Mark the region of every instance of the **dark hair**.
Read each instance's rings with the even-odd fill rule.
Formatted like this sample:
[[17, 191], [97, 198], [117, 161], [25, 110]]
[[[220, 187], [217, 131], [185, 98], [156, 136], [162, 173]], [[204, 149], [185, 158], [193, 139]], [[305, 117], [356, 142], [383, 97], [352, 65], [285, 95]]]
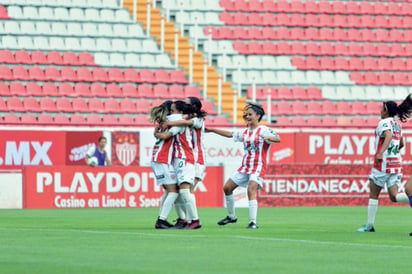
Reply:
[[401, 122], [405, 123], [408, 117], [409, 119], [412, 109], [412, 103], [411, 94], [409, 94], [403, 101], [399, 106], [398, 106], [396, 102], [392, 101], [386, 101], [383, 103], [390, 117], [398, 116]]
[[192, 106], [181, 100], [177, 100], [179, 101], [175, 101], [174, 103], [177, 111], [182, 112], [184, 114], [193, 114], [194, 112], [194, 110]]
[[99, 143], [103, 140], [107, 141], [107, 138], [103, 136], [98, 139]]
[[164, 101], [161, 105], [161, 106], [165, 108], [170, 115], [171, 110], [171, 106], [173, 103], [173, 101], [169, 100]]
[[189, 101], [190, 99], [190, 104], [192, 105], [194, 113], [198, 118], [202, 118], [206, 116], [207, 114], [206, 112], [202, 110], [202, 104], [199, 98], [195, 97], [188, 97]]
[[[258, 121], [260, 122], [263, 117], [265, 114], [264, 110], [260, 105], [252, 103], [247, 103], [247, 104], [244, 109], [244, 111], [251, 109], [258, 115], [259, 115]], [[247, 117], [246, 116], [244, 113], [243, 118]]]

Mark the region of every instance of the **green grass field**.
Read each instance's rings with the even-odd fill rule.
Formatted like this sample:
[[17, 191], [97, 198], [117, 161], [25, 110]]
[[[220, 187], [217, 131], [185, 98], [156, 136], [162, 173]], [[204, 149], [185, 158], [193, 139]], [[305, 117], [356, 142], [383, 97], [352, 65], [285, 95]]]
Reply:
[[153, 227], [159, 209], [31, 210], [0, 210], [0, 273], [408, 273], [411, 267], [412, 239], [408, 234], [412, 229], [412, 210], [406, 207], [379, 207], [376, 223], [377, 232], [365, 234], [354, 232], [366, 220], [366, 207], [323, 207], [321, 208], [259, 208], [259, 230], [247, 230], [248, 216], [248, 209], [237, 209], [238, 223], [220, 227], [215, 222], [226, 215], [225, 209], [199, 209], [203, 228], [199, 230], [156, 230]]

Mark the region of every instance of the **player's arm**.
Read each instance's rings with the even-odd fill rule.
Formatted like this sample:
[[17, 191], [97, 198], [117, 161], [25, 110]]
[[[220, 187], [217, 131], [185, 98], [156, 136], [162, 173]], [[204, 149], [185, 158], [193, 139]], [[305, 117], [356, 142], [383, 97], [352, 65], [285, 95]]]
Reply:
[[193, 125], [193, 121], [191, 120], [180, 120], [176, 121], [168, 121], [161, 124], [161, 127], [163, 130], [169, 128], [167, 127], [180, 126], [191, 126]]
[[273, 131], [274, 130], [269, 129], [270, 133], [269, 135], [260, 135], [260, 137], [262, 137], [266, 142], [271, 143], [280, 143], [281, 140], [279, 135]]
[[86, 165], [90, 166], [94, 167], [93, 166], [89, 161], [89, 160], [93, 155], [95, 151], [93, 148], [89, 148], [89, 149], [86, 154], [85, 159], [85, 161]]
[[172, 133], [168, 132], [155, 132], [155, 134], [154, 134], [156, 138], [163, 140], [166, 140], [172, 137], [173, 136]]
[[111, 166], [111, 161], [107, 156], [107, 151], [106, 153], [106, 166]]
[[392, 135], [391, 130], [388, 129], [383, 132], [384, 137], [384, 141], [380, 150], [375, 156], [376, 160], [381, 161], [382, 161], [384, 152], [387, 150], [392, 139]]
[[401, 137], [399, 149], [400, 150], [405, 146], [404, 139], [404, 137]]
[[208, 132], [214, 133], [225, 137], [229, 138], [233, 137], [233, 133], [229, 131], [219, 129], [215, 128], [206, 128], [205, 131]]

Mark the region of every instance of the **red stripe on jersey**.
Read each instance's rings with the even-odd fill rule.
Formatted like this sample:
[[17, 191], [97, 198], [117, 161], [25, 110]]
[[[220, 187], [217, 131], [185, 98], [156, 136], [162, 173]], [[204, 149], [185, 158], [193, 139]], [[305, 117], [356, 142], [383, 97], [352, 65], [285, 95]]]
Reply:
[[173, 149], [172, 144], [173, 146], [173, 138], [170, 138], [166, 140], [161, 140], [159, 143], [154, 146], [152, 156], [152, 161], [154, 162], [170, 164], [172, 159]]
[[251, 159], [253, 159], [253, 165], [250, 166], [251, 172], [249, 173], [256, 173], [258, 168], [260, 167], [259, 164], [261, 164], [261, 157], [260, 136], [261, 128], [258, 128], [258, 129], [254, 137], [254, 142], [253, 142], [255, 150], [251, 151]]
[[199, 164], [204, 165], [204, 154], [202, 144], [202, 130], [204, 126], [204, 124], [203, 123], [202, 128], [194, 128], [193, 130], [194, 136], [193, 140], [194, 142], [193, 147], [196, 149], [197, 153], [197, 157], [196, 162]]
[[[375, 159], [373, 167], [378, 170], [381, 171], [382, 169], [382, 161], [378, 161]], [[382, 147], [384, 140], [384, 138], [380, 137], [377, 149], [375, 155], [376, 156], [378, 154]]]
[[174, 157], [176, 158], [185, 159], [187, 163], [195, 164], [194, 163], [194, 157], [193, 153], [192, 140], [191, 141], [192, 135], [191, 131], [187, 126], [182, 134], [181, 132], [174, 137], [175, 142], [174, 143]]

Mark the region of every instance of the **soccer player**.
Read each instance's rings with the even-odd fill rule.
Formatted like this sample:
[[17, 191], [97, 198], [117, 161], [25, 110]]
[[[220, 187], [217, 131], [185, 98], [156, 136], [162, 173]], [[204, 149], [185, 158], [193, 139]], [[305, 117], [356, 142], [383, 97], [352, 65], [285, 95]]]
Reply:
[[[198, 182], [203, 180], [205, 172], [204, 140], [205, 126], [205, 120], [206, 112], [202, 110], [202, 103], [198, 98], [194, 97], [189, 97], [184, 101], [193, 107], [193, 115], [187, 119], [183, 119], [178, 121], [169, 121], [162, 124], [162, 128], [166, 128], [172, 126], [190, 126], [192, 131], [193, 138], [192, 138], [194, 158], [195, 158], [195, 181], [193, 186], [191, 186], [191, 195], [194, 202], [196, 204], [195, 196], [193, 192]], [[176, 227], [179, 228], [186, 225], [185, 214], [184, 209], [178, 200], [175, 205], [178, 212], [179, 217], [176, 224]]]
[[368, 208], [368, 215], [367, 224], [357, 230], [357, 232], [375, 232], [374, 224], [378, 206], [378, 198], [382, 189], [386, 184], [391, 202], [408, 203], [408, 197], [403, 193], [398, 193], [398, 185], [401, 181], [402, 177], [402, 165], [400, 151], [404, 145], [401, 126], [395, 117], [399, 117], [401, 122], [405, 122], [409, 115], [411, 108], [411, 100], [410, 95], [398, 106], [395, 101], [386, 101], [382, 103], [381, 114], [381, 119], [375, 131], [376, 137], [375, 148], [376, 146], [376, 153], [374, 159], [374, 163], [369, 178], [370, 190]]
[[105, 149], [107, 142], [107, 141], [106, 137], [100, 137], [98, 141], [98, 146], [92, 147], [90, 148], [86, 154], [85, 161], [86, 164], [93, 167], [95, 166], [90, 160], [90, 158], [95, 157], [96, 157], [98, 161], [97, 166], [110, 166], [111, 163], [109, 158], [107, 156], [107, 152]]
[[257, 211], [258, 207], [257, 198], [257, 190], [262, 187], [264, 177], [266, 169], [266, 162], [267, 154], [270, 144], [275, 143], [280, 143], [280, 136], [266, 126], [259, 124], [265, 113], [262, 107], [256, 104], [248, 103], [245, 108], [243, 117], [248, 126], [245, 130], [231, 132], [224, 130], [211, 128], [207, 128], [205, 132], [213, 132], [225, 137], [232, 138], [236, 142], [243, 142], [244, 148], [244, 156], [240, 167], [227, 181], [224, 187], [225, 199], [228, 215], [227, 217], [219, 221], [217, 225], [225, 225], [238, 222], [235, 213], [235, 203], [233, 195], [233, 191], [239, 186], [243, 187], [247, 187], [249, 203], [249, 214], [250, 222], [247, 229], [258, 229], [257, 220]]
[[[155, 132], [155, 137], [164, 140], [174, 137], [173, 154], [173, 167], [174, 167], [179, 188], [179, 194], [185, 205], [188, 215], [189, 224], [187, 226], [188, 229], [197, 229], [201, 228], [201, 224], [198, 215], [196, 204], [190, 193], [190, 188], [194, 185], [195, 171], [195, 163], [192, 142], [192, 133], [190, 128], [186, 126], [181, 127], [173, 127], [166, 132]], [[187, 104], [183, 101], [179, 100], [174, 102], [171, 107], [171, 114], [178, 114], [182, 115], [187, 114], [191, 115], [193, 112], [191, 105]]]
[[[173, 139], [161, 140], [163, 139], [157, 139], [153, 149], [151, 166], [155, 176], [157, 184], [163, 186], [164, 190], [164, 194], [161, 200], [160, 213], [155, 225], [155, 229], [168, 229], [174, 227], [167, 220], [170, 214], [170, 212], [178, 196], [178, 192], [176, 178], [174, 170], [171, 165], [172, 161], [173, 145]], [[159, 124], [171, 118], [169, 115], [172, 101], [166, 101], [161, 105], [150, 109], [150, 121], [157, 125], [155, 132], [160, 131]]]

